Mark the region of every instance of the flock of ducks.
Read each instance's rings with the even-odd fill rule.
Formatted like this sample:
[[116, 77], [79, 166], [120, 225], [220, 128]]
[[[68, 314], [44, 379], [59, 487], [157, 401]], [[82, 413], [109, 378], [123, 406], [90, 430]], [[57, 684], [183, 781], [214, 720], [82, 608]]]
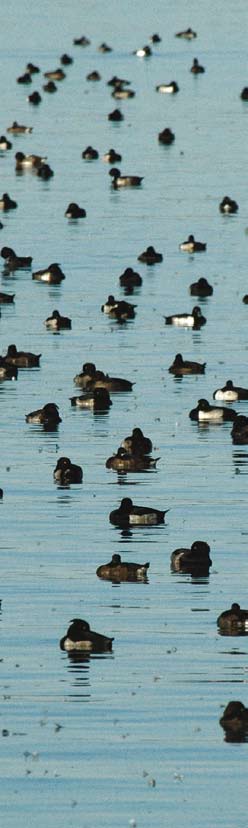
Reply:
[[[106, 375], [92, 363], [85, 363], [73, 380], [83, 393], [72, 397], [70, 405], [96, 412], [106, 412], [112, 404], [110, 393], [132, 391], [133, 383], [125, 378]], [[141, 428], [135, 427], [128, 437], [124, 438], [116, 453], [107, 459], [106, 467], [121, 474], [155, 468], [160, 458], [151, 456], [152, 440], [143, 434]], [[87, 621], [77, 618], [72, 620], [66, 633], [61, 639], [60, 648], [71, 655], [80, 652], [110, 652], [114, 638], [93, 631]], [[206, 399], [200, 399], [196, 407], [189, 412], [190, 419], [199, 423], [232, 421], [232, 442], [239, 444], [248, 443], [248, 418], [229, 407], [211, 405]], [[110, 511], [109, 522], [123, 530], [131, 526], [151, 526], [164, 523], [166, 510], [134, 504], [130, 497], [123, 497], [119, 507]], [[212, 563], [209, 544], [201, 540], [193, 542], [190, 548], [177, 548], [171, 555], [171, 571], [197, 576], [208, 575]], [[109, 562], [98, 567], [96, 573], [98, 577], [112, 582], [129, 581], [145, 581], [150, 564], [122, 561], [120, 554], [114, 554]], [[41, 354], [18, 351], [15, 344], [11, 344], [0, 358], [0, 380], [17, 379], [18, 369], [39, 367]], [[248, 711], [241, 702], [229, 702], [220, 722], [230, 740], [238, 740], [248, 732]], [[248, 611], [233, 603], [231, 608], [222, 612], [216, 621], [220, 632], [225, 635], [242, 635], [248, 630]], [[112, 147], [103, 157], [103, 161], [111, 165], [109, 172], [112, 188], [141, 187], [143, 176], [120, 173], [119, 166], [123, 157]], [[17, 175], [29, 168], [45, 181], [54, 175], [45, 157], [17, 151], [15, 155], [15, 168]], [[58, 460], [53, 473], [54, 481], [60, 486], [81, 485], [83, 480], [83, 469], [63, 455]], [[136, 316], [136, 304], [116, 298], [111, 293], [101, 308], [102, 312], [123, 325]], [[61, 422], [58, 406], [53, 402], [48, 402], [41, 408], [26, 414], [26, 423], [40, 425], [46, 430], [56, 430]], [[196, 304], [190, 313], [177, 313], [165, 317], [165, 324], [198, 330], [208, 322]], [[206, 363], [186, 360], [178, 353], [168, 371], [175, 376], [205, 374]], [[1, 250], [5, 271], [9, 273], [32, 267], [32, 256], [18, 256], [12, 248], [4, 245]], [[214, 400], [228, 403], [248, 399], [248, 389], [236, 386], [228, 379], [226, 386], [213, 392]], [[32, 279], [54, 285], [60, 284], [66, 277], [57, 262], [32, 273]], [[112, 95], [115, 100], [124, 100], [136, 96], [128, 80], [114, 76], [107, 82], [113, 89]], [[50, 94], [56, 93], [57, 85], [67, 77], [64, 69], [60, 67], [44, 73], [43, 92]], [[120, 286], [130, 293], [142, 284], [142, 277], [129, 266], [119, 278]], [[47, 328], [56, 331], [71, 328], [71, 318], [62, 316], [56, 308], [44, 322]], [[191, 254], [206, 252], [207, 245], [190, 234], [187, 239], [179, 244], [180, 250]], [[163, 261], [163, 254], [150, 245], [138, 257], [139, 262], [152, 266]], [[213, 288], [204, 277], [190, 285], [190, 295], [200, 297], [212, 296]], [[70, 202], [65, 212], [65, 217], [74, 221], [86, 218], [86, 210], [75, 202]], [[29, 85], [41, 69], [29, 62], [23, 74], [17, 78], [17, 83]], [[222, 214], [235, 214], [238, 210], [238, 203], [226, 195], [218, 206]], [[6, 131], [14, 137], [32, 133], [32, 127], [13, 121]], [[156, 85], [156, 91], [162, 94], [178, 94], [179, 87], [176, 81]], [[5, 192], [0, 199], [0, 208], [3, 213], [17, 208], [17, 203]], [[158, 142], [169, 146], [175, 141], [175, 134], [167, 127], [158, 134]], [[82, 158], [90, 162], [99, 159], [99, 152], [89, 144], [82, 153]], [[196, 32], [189, 28], [177, 33], [176, 37], [191, 41], [197, 37]], [[152, 46], [147, 45], [136, 50], [134, 55], [146, 59], [152, 55]], [[0, 152], [10, 152], [13, 143], [3, 134], [0, 138]], [[205, 69], [195, 57], [190, 71], [196, 75], [205, 73]], [[37, 90], [27, 97], [31, 105], [38, 106], [43, 98]], [[119, 109], [115, 109], [107, 115], [109, 120], [120, 121], [124, 117]], [[14, 302], [14, 295], [0, 292], [1, 305]], [[74, 45], [84, 47], [90, 44], [87, 37], [74, 38]], [[62, 67], [69, 66], [74, 59], [64, 53], [60, 59]], [[87, 81], [98, 82], [102, 78], [96, 70], [87, 75]], [[152, 44], [159, 44], [161, 39], [157, 33], [150, 38]], [[99, 48], [102, 53], [112, 51], [104, 42]], [[241, 94], [243, 100], [248, 100], [248, 89], [244, 88]]]

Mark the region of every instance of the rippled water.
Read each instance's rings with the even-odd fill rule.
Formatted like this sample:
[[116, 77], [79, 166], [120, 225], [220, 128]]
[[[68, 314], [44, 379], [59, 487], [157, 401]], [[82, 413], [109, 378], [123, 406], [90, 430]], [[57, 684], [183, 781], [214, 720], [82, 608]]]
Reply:
[[[215, 618], [235, 600], [247, 607], [247, 449], [232, 446], [229, 425], [198, 427], [187, 415], [201, 397], [211, 400], [213, 391], [231, 377], [236, 384], [247, 386], [248, 310], [241, 300], [247, 289], [247, 233], [246, 132], [248, 105], [240, 101], [247, 50], [245, 3], [176, 3], [168, 9], [158, 0], [152, 6], [111, 1], [105, 9], [99, 1], [44, 4], [2, 0], [1, 53], [1, 134], [15, 120], [33, 126], [33, 134], [12, 138], [12, 151], [0, 154], [1, 188], [18, 202], [18, 210], [2, 215], [1, 243], [32, 257], [34, 271], [58, 260], [67, 278], [58, 288], [31, 281], [31, 271], [1, 272], [1, 289], [15, 294], [15, 305], [1, 306], [1, 354], [12, 341], [21, 349], [42, 353], [41, 369], [20, 370], [17, 382], [1, 382], [1, 483], [4, 493], [1, 510], [1, 682], [2, 784], [0, 796], [5, 828], [56, 826], [79, 828], [181, 826], [182, 818], [187, 828], [246, 828], [246, 744], [227, 744], [218, 721], [229, 699], [239, 699], [247, 705], [247, 638], [218, 636]], [[115, 394], [109, 415], [96, 415], [71, 408], [69, 399], [75, 392], [73, 378], [85, 361], [94, 361], [98, 368], [136, 382], [132, 394]], [[151, 438], [159, 461], [156, 471], [119, 476], [105, 468], [105, 462], [136, 424]], [[73, 617], [87, 618], [93, 628], [115, 637], [112, 654], [73, 660], [59, 650], [59, 640]], [[26, 100], [31, 88], [15, 83], [29, 59], [46, 71], [55, 68], [65, 50], [75, 58], [55, 96], [42, 93], [42, 103], [35, 109]], [[109, 524], [108, 515], [126, 494], [137, 502], [170, 509], [165, 525], [122, 532]], [[138, 270], [144, 282], [130, 299], [137, 304], [136, 320], [120, 327], [99, 310], [110, 292], [120, 297], [119, 276], [128, 265]], [[210, 543], [213, 563], [208, 579], [170, 573], [170, 555], [174, 548], [190, 545], [198, 537]], [[213, 297], [200, 303], [208, 324], [197, 332], [166, 327], [163, 316], [192, 309], [194, 303], [187, 288], [202, 275], [215, 287]], [[115, 585], [97, 580], [95, 570], [119, 551], [125, 560], [150, 561], [149, 582]], [[112, 146], [123, 155], [122, 171], [145, 176], [141, 189], [114, 191], [101, 156]], [[16, 150], [47, 155], [55, 176], [46, 184], [29, 172], [16, 176], [14, 158]], [[119, 105], [125, 117], [121, 125], [109, 123], [106, 115], [117, 106], [106, 83], [114, 73], [131, 80], [136, 97]], [[53, 484], [53, 470], [61, 454], [84, 466], [84, 485], [61, 489]], [[25, 414], [52, 400], [58, 404], [63, 423], [51, 434], [25, 423]], [[206, 375], [175, 380], [167, 370], [178, 350], [187, 358], [207, 362]], [[42, 324], [55, 307], [72, 318], [72, 330], [53, 335]], [[163, 40], [148, 61], [140, 60], [131, 53], [158, 30]], [[194, 257], [179, 251], [179, 245], [190, 233], [207, 244], [207, 252]], [[150, 243], [163, 253], [163, 263], [149, 268], [137, 262], [137, 257]], [[88, 211], [85, 220], [70, 224], [63, 216], [69, 201], [76, 201]], [[237, 216], [221, 216], [218, 206], [225, 193], [239, 201]], [[156, 94], [155, 85], [176, 79], [181, 91], [174, 96]], [[177, 137], [169, 149], [158, 144], [157, 133], [168, 125]], [[173, 38], [176, 31], [190, 26], [198, 32], [198, 39], [190, 43]], [[99, 150], [100, 160], [87, 164], [80, 156], [89, 143]], [[189, 71], [196, 55], [207, 70], [196, 79]], [[83, 34], [92, 40], [86, 50], [72, 45], [73, 38]], [[103, 78], [99, 83], [88, 83], [85, 76], [96, 68]], [[104, 39], [114, 50], [105, 56], [96, 50]], [[31, 89], [42, 89], [43, 78], [34, 77]], [[236, 403], [233, 407], [248, 415], [248, 403]]]

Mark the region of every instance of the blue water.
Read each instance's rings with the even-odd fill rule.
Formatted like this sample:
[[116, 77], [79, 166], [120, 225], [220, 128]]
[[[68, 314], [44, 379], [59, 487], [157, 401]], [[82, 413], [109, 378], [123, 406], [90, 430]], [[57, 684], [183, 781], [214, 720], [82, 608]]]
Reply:
[[[219, 637], [215, 618], [235, 600], [247, 607], [247, 450], [232, 446], [229, 424], [200, 428], [187, 417], [201, 396], [211, 400], [213, 392], [231, 377], [235, 384], [247, 386], [248, 310], [241, 298], [247, 291], [247, 105], [239, 99], [247, 80], [246, 3], [176, 2], [171, 9], [156, 0], [153, 7], [110, 0], [106, 9], [97, 1], [58, 4], [2, 0], [1, 51], [1, 135], [14, 120], [33, 126], [33, 134], [16, 137], [9, 135], [13, 149], [0, 155], [1, 188], [19, 203], [17, 210], [2, 215], [1, 242], [22, 255], [33, 255], [33, 271], [58, 260], [67, 278], [58, 288], [33, 281], [29, 270], [7, 275], [1, 265], [1, 290], [15, 294], [14, 306], [1, 306], [1, 354], [14, 341], [18, 348], [42, 354], [40, 369], [19, 371], [18, 381], [0, 383], [2, 445], [1, 450], [1, 600], [1, 806], [5, 828], [42, 828], [100, 828], [164, 826], [194, 828], [246, 828], [246, 744], [227, 744], [218, 721], [228, 701], [239, 698], [247, 706], [247, 638]], [[76, 392], [73, 378], [85, 361], [93, 361], [100, 369], [136, 382], [132, 394], [115, 394], [109, 414], [101, 416], [71, 408], [70, 398]], [[121, 476], [105, 469], [105, 462], [136, 424], [152, 439], [158, 462], [157, 471]], [[86, 618], [94, 629], [115, 637], [113, 653], [73, 663], [58, 647], [72, 617]], [[137, 502], [170, 509], [165, 526], [136, 528], [126, 536], [110, 524], [107, 517], [125, 495]], [[199, 580], [170, 573], [170, 554], [176, 547], [189, 545], [198, 538], [209, 542], [213, 563], [209, 578]], [[136, 320], [120, 327], [100, 312], [109, 293], [123, 298], [118, 276], [130, 265], [142, 275], [143, 285], [129, 299], [137, 304]], [[98, 580], [94, 571], [117, 551], [124, 559], [150, 563], [149, 583], [112, 585]], [[213, 297], [199, 303], [208, 322], [199, 332], [166, 327], [163, 316], [190, 310], [196, 303], [187, 288], [202, 275], [215, 287]], [[26, 88], [15, 82], [29, 60], [39, 65], [42, 72], [56, 68], [64, 51], [75, 58], [54, 96], [44, 93], [42, 73]], [[103, 155], [111, 146], [123, 155], [121, 171], [145, 176], [141, 189], [113, 191]], [[47, 184], [29, 172], [16, 176], [14, 155], [17, 150], [46, 155], [55, 175]], [[84, 485], [61, 490], [53, 483], [53, 470], [61, 454], [84, 467]], [[51, 401], [58, 403], [62, 421], [57, 432], [49, 433], [25, 423], [25, 414]], [[167, 370], [178, 350], [187, 358], [207, 362], [206, 375], [175, 380]], [[136, 95], [131, 101], [115, 102], [106, 83], [114, 73], [130, 80]], [[72, 330], [53, 335], [42, 323], [55, 307], [72, 318]], [[191, 233], [207, 244], [207, 252], [194, 257], [180, 251], [179, 244]], [[137, 262], [137, 256], [151, 243], [163, 254], [163, 263], [150, 268]], [[163, 40], [147, 61], [131, 54], [158, 30]], [[86, 208], [87, 217], [75, 224], [65, 220], [64, 211], [71, 200]], [[225, 194], [237, 200], [240, 209], [236, 217], [221, 216], [218, 206]], [[174, 97], [155, 93], [155, 85], [176, 80], [181, 90]], [[158, 144], [157, 134], [168, 125], [176, 135], [169, 149]], [[190, 26], [197, 32], [197, 39], [189, 43], [174, 37], [174, 33]], [[89, 143], [99, 151], [99, 160], [87, 164], [80, 155]], [[196, 79], [189, 71], [195, 55], [207, 70]], [[33, 108], [25, 98], [36, 88], [42, 93], [41, 106]], [[118, 105], [125, 121], [111, 125], [106, 115]], [[92, 42], [86, 49], [73, 45], [73, 38], [86, 34]], [[97, 68], [102, 81], [90, 84], [85, 76]], [[104, 40], [114, 49], [106, 55], [97, 50]], [[248, 403], [236, 403], [233, 408], [248, 415]]]

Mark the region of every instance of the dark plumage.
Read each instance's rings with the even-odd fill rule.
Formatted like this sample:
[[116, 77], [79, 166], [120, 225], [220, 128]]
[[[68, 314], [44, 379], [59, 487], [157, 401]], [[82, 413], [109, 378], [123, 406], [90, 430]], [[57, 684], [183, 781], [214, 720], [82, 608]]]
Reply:
[[206, 399], [200, 399], [196, 408], [191, 410], [189, 414], [190, 419], [194, 421], [201, 422], [211, 422], [216, 423], [226, 421], [232, 421], [236, 419], [237, 413], [232, 409], [219, 406], [211, 406]]
[[241, 634], [248, 631], [248, 610], [241, 609], [239, 603], [233, 603], [230, 609], [222, 612], [217, 619], [217, 624], [223, 634]]
[[114, 582], [137, 581], [147, 582], [147, 572], [150, 565], [149, 563], [142, 564], [122, 561], [120, 554], [114, 554], [110, 562], [102, 565], [97, 568], [96, 573], [98, 577], [107, 580]]
[[31, 412], [25, 416], [26, 422], [29, 423], [43, 425], [45, 430], [53, 430], [57, 428], [58, 424], [62, 421], [59, 415], [58, 410], [58, 406], [53, 403], [47, 403], [42, 408]]
[[213, 294], [213, 288], [204, 277], [200, 277], [198, 281], [191, 284], [189, 290], [191, 295], [196, 296], [203, 298], [210, 296]]
[[131, 499], [127, 497], [122, 499], [119, 509], [112, 510], [109, 516], [110, 522], [114, 525], [124, 528], [131, 525], [155, 525], [160, 523], [164, 523], [164, 516], [168, 510], [160, 510], [151, 507], [139, 506], [134, 505]]
[[78, 484], [82, 483], [83, 475], [82, 468], [75, 464], [71, 463], [71, 460], [67, 457], [61, 457], [58, 461], [53, 473], [54, 480], [61, 485]]
[[7, 353], [5, 358], [6, 362], [11, 365], [15, 365], [20, 368], [31, 368], [40, 366], [40, 360], [41, 354], [36, 354], [29, 352], [18, 351], [15, 344], [8, 345]]
[[205, 369], [206, 363], [199, 363], [194, 361], [184, 360], [180, 353], [176, 355], [174, 361], [169, 368], [169, 372], [179, 376], [183, 375], [194, 374], [201, 374], [205, 373]]
[[112, 651], [112, 643], [114, 639], [95, 632], [90, 629], [90, 625], [85, 621], [81, 619], [73, 619], [71, 622], [66, 634], [60, 641], [60, 648], [68, 652], [78, 651], [97, 652]]
[[207, 576], [209, 573], [209, 569], [212, 564], [210, 556], [210, 547], [205, 541], [196, 541], [192, 543], [191, 548], [179, 548], [174, 551], [171, 556], [171, 567], [174, 572], [187, 573], [197, 577], [198, 576]]

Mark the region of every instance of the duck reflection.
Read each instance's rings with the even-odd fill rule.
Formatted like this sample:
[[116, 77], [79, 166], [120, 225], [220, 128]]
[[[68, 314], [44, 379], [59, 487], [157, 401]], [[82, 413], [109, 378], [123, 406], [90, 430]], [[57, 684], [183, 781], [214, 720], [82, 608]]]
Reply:
[[248, 707], [247, 709], [241, 701], [230, 701], [226, 707], [222, 716], [219, 721], [221, 726], [225, 732], [225, 741], [233, 743], [248, 742]]
[[248, 473], [247, 463], [248, 465], [248, 452], [242, 451], [233, 451], [233, 461], [235, 469], [235, 473], [237, 474], [241, 473], [246, 474]]

